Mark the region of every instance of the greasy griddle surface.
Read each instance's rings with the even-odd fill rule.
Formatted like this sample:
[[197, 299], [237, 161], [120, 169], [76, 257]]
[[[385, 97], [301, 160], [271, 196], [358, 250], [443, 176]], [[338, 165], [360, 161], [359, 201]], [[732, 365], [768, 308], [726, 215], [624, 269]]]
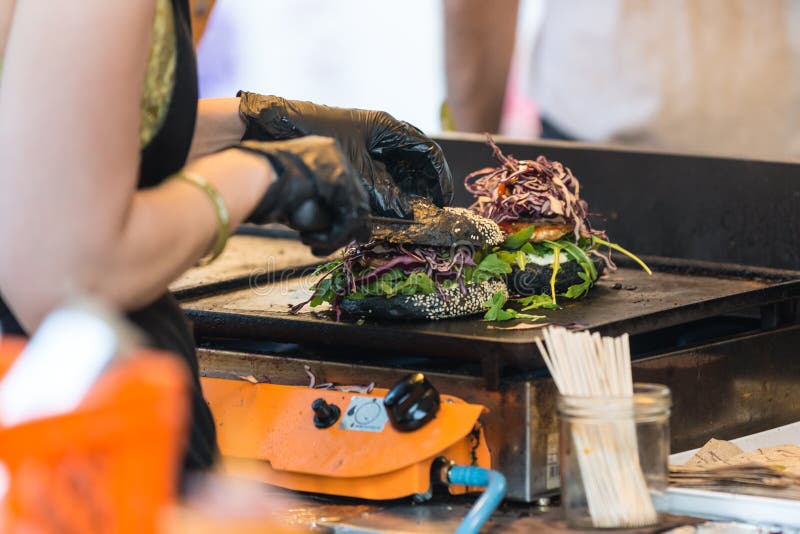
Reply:
[[308, 247], [295, 239], [279, 239], [242, 235], [230, 236], [222, 255], [209, 265], [191, 269], [170, 285], [170, 291], [179, 295], [191, 295], [193, 291], [210, 288], [217, 284], [233, 280], [252, 277], [256, 280], [267, 273], [319, 263], [321, 259], [312, 255]]
[[[404, 322], [380, 322], [367, 320], [358, 325], [353, 317], [336, 322], [326, 308], [306, 309], [294, 316], [288, 313], [290, 306], [306, 299], [312, 278], [302, 277], [291, 279], [277, 279], [257, 287], [236, 290], [182, 303], [201, 335], [292, 342], [340, 347], [355, 347], [408, 354], [478, 360], [493, 355], [510, 363], [538, 367], [542, 364], [534, 342], [540, 337], [540, 329], [503, 330], [499, 327], [510, 327], [526, 322], [486, 323], [479, 316], [455, 320]], [[637, 269], [622, 268], [601, 279], [585, 300], [571, 302], [563, 300], [564, 308], [559, 310], [539, 310], [532, 312], [548, 316], [543, 322], [576, 323], [611, 334], [645, 332], [779, 300], [799, 294], [797, 281], [769, 281], [656, 271], [652, 277]], [[680, 268], [689, 272], [691, 267]]]

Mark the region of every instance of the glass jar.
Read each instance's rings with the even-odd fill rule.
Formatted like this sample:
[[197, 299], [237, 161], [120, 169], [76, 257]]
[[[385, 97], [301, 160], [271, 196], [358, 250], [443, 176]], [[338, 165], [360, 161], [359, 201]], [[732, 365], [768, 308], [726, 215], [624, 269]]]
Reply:
[[659, 523], [659, 512], [668, 485], [669, 421], [671, 398], [670, 390], [664, 385], [636, 383], [633, 397], [595, 397], [557, 396], [557, 408], [559, 419], [559, 451], [561, 486], [561, 501], [567, 525], [574, 528], [615, 528], [644, 526]]

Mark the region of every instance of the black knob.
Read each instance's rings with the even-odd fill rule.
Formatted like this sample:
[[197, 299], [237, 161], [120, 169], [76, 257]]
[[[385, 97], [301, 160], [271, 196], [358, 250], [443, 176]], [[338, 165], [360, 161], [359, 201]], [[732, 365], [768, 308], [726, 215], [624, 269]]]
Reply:
[[318, 428], [327, 428], [335, 424], [339, 417], [341, 412], [338, 406], [334, 404], [328, 404], [323, 398], [319, 398], [312, 402], [312, 408], [314, 412], [314, 425]]
[[384, 404], [389, 419], [392, 425], [396, 430], [405, 432], [419, 429], [436, 416], [440, 406], [440, 396], [438, 392], [422, 373], [414, 373], [406, 376], [393, 386], [384, 399]]

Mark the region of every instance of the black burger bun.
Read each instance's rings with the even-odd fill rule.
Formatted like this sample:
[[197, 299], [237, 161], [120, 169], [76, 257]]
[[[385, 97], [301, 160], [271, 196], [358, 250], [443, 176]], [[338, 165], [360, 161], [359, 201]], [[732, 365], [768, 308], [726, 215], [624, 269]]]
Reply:
[[372, 296], [359, 299], [350, 299], [346, 298], [341, 301], [341, 309], [348, 315], [361, 318], [399, 320], [435, 320], [474, 315], [485, 311], [483, 304], [497, 292], [507, 293], [506, 284], [501, 280], [492, 280], [477, 284], [466, 284], [466, 293], [462, 293], [458, 285], [443, 290], [441, 294], [437, 291], [427, 295], [399, 296], [390, 297]]
[[[508, 291], [511, 295], [528, 296], [536, 294], [550, 294], [550, 280], [553, 272], [551, 265], [540, 265], [531, 262], [526, 265], [525, 270], [513, 265], [512, 271], [507, 278]], [[584, 281], [577, 274], [584, 271], [578, 262], [572, 260], [561, 264], [557, 274], [555, 288], [557, 293], [563, 293], [572, 285], [579, 284]], [[594, 256], [590, 258], [596, 269], [599, 277], [605, 268], [605, 262], [600, 258]]]
[[414, 224], [376, 222], [372, 225], [372, 240], [387, 242], [393, 244], [406, 244], [450, 247], [457, 244], [464, 244], [477, 246], [498, 245], [505, 239], [505, 235], [497, 224], [492, 220], [481, 216], [465, 208], [449, 207], [439, 208], [426, 199], [414, 198], [411, 202], [414, 214]]

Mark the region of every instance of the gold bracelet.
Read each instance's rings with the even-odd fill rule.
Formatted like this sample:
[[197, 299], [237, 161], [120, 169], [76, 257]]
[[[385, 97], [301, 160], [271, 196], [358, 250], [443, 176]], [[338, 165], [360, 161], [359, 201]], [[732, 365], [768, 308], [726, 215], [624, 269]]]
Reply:
[[215, 211], [217, 226], [216, 238], [213, 247], [209, 253], [198, 261], [198, 266], [206, 265], [210, 263], [220, 256], [226, 245], [230, 232], [229, 224], [230, 224], [228, 211], [221, 196], [215, 187], [202, 177], [194, 173], [187, 171], [181, 171], [172, 176], [173, 178], [183, 180], [196, 186], [202, 190], [212, 202]]

